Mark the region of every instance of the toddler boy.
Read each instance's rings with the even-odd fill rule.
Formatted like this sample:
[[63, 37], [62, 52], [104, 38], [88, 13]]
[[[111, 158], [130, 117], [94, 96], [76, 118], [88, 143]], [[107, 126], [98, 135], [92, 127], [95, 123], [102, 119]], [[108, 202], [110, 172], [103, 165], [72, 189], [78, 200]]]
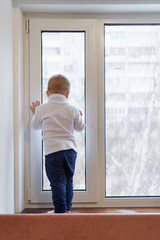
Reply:
[[82, 131], [84, 127], [84, 124], [82, 120], [82, 113], [73, 106], [69, 104], [68, 99], [69, 94], [70, 90], [70, 83], [67, 78], [61, 75], [55, 75], [50, 78], [48, 84], [48, 89], [46, 93], [48, 97], [48, 102], [44, 104], [40, 105], [40, 101], [33, 102], [30, 108], [34, 115], [31, 121], [31, 126], [35, 129], [42, 129], [43, 133], [43, 138], [45, 150], [45, 163], [46, 173], [51, 185], [53, 203], [55, 208], [54, 211], [56, 213], [61, 213], [70, 212], [72, 204], [73, 192], [73, 177], [75, 169], [75, 163], [77, 155], [77, 151], [75, 139], [74, 134], [74, 130], [78, 131]]

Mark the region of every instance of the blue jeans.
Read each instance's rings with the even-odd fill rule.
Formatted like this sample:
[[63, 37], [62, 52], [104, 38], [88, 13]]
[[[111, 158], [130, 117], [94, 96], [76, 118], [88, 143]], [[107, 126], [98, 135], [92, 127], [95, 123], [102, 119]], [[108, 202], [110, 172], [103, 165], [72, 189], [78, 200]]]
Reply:
[[73, 177], [75, 169], [75, 165], [77, 154], [73, 149], [68, 149], [70, 150], [64, 150], [53, 153], [45, 156], [45, 163], [46, 173], [48, 178], [50, 182], [52, 193], [53, 204], [55, 207], [54, 213], [64, 213], [71, 210], [73, 194]]

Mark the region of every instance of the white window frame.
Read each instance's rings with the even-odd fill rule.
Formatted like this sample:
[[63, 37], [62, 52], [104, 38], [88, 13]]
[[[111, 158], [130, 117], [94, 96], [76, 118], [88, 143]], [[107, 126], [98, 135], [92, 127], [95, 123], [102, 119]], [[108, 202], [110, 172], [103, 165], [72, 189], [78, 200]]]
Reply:
[[[96, 90], [97, 82], [96, 57], [96, 38], [92, 37], [96, 35], [96, 20], [75, 20], [58, 19], [53, 20], [43, 19], [30, 19], [30, 40], [30, 49], [29, 53], [30, 57], [29, 62], [30, 60], [30, 104], [37, 99], [41, 99], [41, 31], [53, 30], [64, 31], [62, 30], [73, 31], [86, 31], [86, 110], [86, 164], [86, 191], [76, 191], [74, 194], [73, 202], [97, 202], [97, 88]], [[31, 180], [30, 197], [31, 203], [51, 203], [52, 201], [51, 192], [46, 191], [42, 191], [42, 152], [41, 131], [36, 131], [30, 128], [30, 163], [31, 167], [30, 174]], [[30, 113], [30, 120], [32, 117], [32, 113]]]
[[[53, 30], [52, 22], [56, 23], [55, 29], [61, 30], [57, 27], [58, 22], [65, 22], [64, 26], [66, 26], [70, 21], [77, 24], [76, 30], [84, 30], [89, 33], [87, 38], [88, 48], [88, 52], [92, 55], [87, 55], [86, 62], [87, 66], [86, 76], [87, 80], [86, 84], [86, 88], [88, 92], [88, 97], [90, 93], [90, 101], [86, 99], [87, 108], [89, 119], [87, 120], [87, 124], [92, 123], [88, 126], [87, 133], [87, 152], [88, 156], [87, 169], [87, 183], [91, 182], [91, 185], [87, 186], [88, 192], [86, 193], [81, 193], [75, 192], [74, 203], [77, 204], [72, 206], [113, 207], [160, 207], [160, 197], [142, 197], [118, 198], [120, 197], [112, 198], [105, 198], [105, 147], [104, 138], [105, 140], [104, 131], [104, 25], [108, 23], [119, 24], [127, 23], [128, 24], [143, 24], [160, 23], [160, 19], [151, 19], [147, 17], [139, 19], [135, 15], [133, 19], [121, 18], [121, 17], [117, 20], [116, 18], [99, 20], [94, 19], [92, 20], [64, 19], [66, 20], [41, 19], [41, 24], [37, 24], [38, 19], [31, 19], [30, 22], [36, 24], [35, 28], [33, 28], [31, 23], [30, 33], [36, 34], [38, 32], [43, 28], [47, 21], [49, 25], [48, 30]], [[30, 174], [31, 182], [28, 187], [31, 188], [30, 195], [31, 203], [51, 203], [51, 193], [44, 194], [37, 186], [38, 182], [33, 182], [34, 174], [41, 173], [41, 169], [40, 166], [36, 167], [36, 164], [30, 161]], [[41, 80], [40, 71], [38, 78], [35, 74], [34, 71], [40, 67], [40, 52], [35, 52], [34, 55], [39, 54], [39, 59], [35, 58], [31, 59], [30, 68], [34, 68], [32, 75], [30, 72], [30, 80], [31, 82], [31, 77], [37, 81]], [[32, 139], [30, 143], [31, 150], [30, 159], [34, 158], [35, 153], [31, 151], [39, 148], [39, 144], [32, 146], [35, 137], [41, 138], [40, 133], [30, 130], [30, 139]], [[37, 93], [33, 90], [36, 89], [36, 82], [33, 89], [30, 86], [30, 102], [31, 102], [40, 97], [40, 89]], [[37, 45], [40, 47], [40, 36]], [[72, 24], [72, 28], [67, 30], [75, 30]], [[94, 154], [92, 151], [89, 153], [90, 149], [94, 149]], [[91, 141], [93, 148], [91, 148], [90, 141]], [[30, 120], [32, 116], [30, 113]], [[88, 26], [84, 25], [88, 23]], [[38, 64], [35, 64], [36, 60]], [[63, 26], [62, 30], [64, 30]]]
[[[99, 114], [98, 123], [98, 131], [99, 137], [98, 142], [100, 147], [102, 148], [98, 149], [99, 156], [101, 156], [100, 167], [100, 173], [104, 172], [105, 170], [105, 137], [104, 133], [105, 123], [104, 114], [105, 108], [104, 97], [105, 99], [105, 94], [104, 90], [105, 88], [104, 81], [105, 83], [104, 66], [104, 42], [105, 38], [104, 33], [104, 28], [105, 24], [155, 24], [159, 23], [160, 25], [160, 20], [150, 19], [137, 19], [139, 18], [131, 19], [126, 19], [121, 18], [123, 19], [104, 19], [98, 20], [98, 33], [99, 37], [98, 39], [99, 45], [98, 43], [99, 48], [98, 63], [98, 79], [103, 79], [100, 82], [98, 90], [98, 109], [99, 107], [98, 116]], [[100, 176], [101, 188], [102, 186], [103, 190], [99, 191], [100, 197], [101, 195], [101, 200], [98, 206], [105, 207], [159, 207], [160, 205], [160, 197], [115, 197], [105, 198], [105, 173], [98, 176]]]

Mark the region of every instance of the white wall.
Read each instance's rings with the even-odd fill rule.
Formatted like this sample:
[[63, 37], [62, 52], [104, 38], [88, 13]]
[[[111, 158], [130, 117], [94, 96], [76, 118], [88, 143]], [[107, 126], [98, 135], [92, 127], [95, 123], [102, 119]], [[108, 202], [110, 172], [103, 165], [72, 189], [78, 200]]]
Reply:
[[18, 8], [13, 8], [13, 63], [13, 78], [14, 88], [13, 86], [14, 92], [14, 161], [15, 171], [14, 170], [15, 177], [14, 175], [15, 183], [15, 212], [21, 212], [24, 208], [24, 119], [23, 88], [23, 15], [20, 9]]
[[0, 0], [0, 17], [1, 21], [0, 22], [0, 84], [1, 82], [0, 89], [0, 213], [14, 213], [14, 167], [13, 144], [13, 89], [12, 54], [12, 0]]

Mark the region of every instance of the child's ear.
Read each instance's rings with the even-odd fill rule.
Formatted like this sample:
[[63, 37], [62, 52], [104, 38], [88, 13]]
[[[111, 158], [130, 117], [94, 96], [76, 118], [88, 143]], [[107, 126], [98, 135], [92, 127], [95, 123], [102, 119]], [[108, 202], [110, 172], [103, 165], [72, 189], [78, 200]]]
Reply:
[[70, 91], [69, 93], [69, 90], [66, 94], [66, 98], [68, 99]]
[[49, 93], [47, 89], [46, 93], [47, 97], [49, 97]]

